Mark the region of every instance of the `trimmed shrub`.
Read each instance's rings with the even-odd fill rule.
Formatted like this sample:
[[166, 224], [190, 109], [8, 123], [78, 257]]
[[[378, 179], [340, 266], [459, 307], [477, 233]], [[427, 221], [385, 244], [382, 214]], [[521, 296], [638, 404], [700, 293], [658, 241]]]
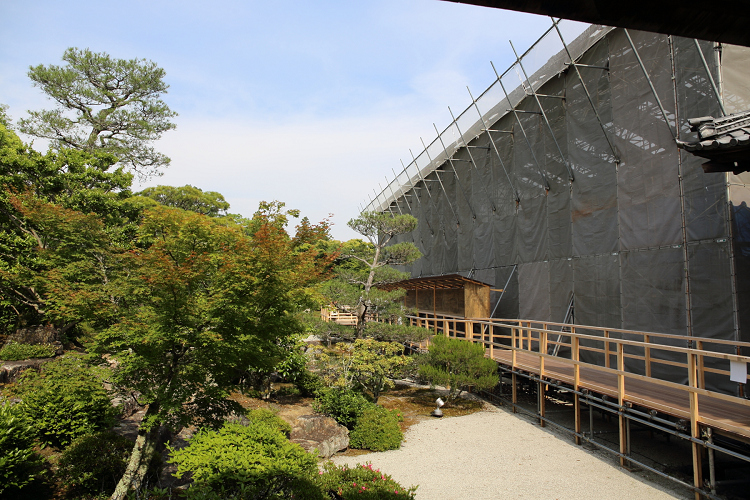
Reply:
[[314, 411], [331, 417], [340, 424], [345, 426], [350, 430], [354, 429], [357, 422], [360, 417], [366, 409], [374, 406], [364, 396], [349, 389], [341, 388], [329, 388], [319, 391], [318, 395], [312, 405]]
[[314, 482], [314, 477], [317, 473], [317, 457], [304, 451], [302, 447], [289, 441], [277, 428], [264, 422], [252, 421], [246, 426], [235, 423], [228, 423], [218, 430], [202, 429], [191, 438], [188, 446], [180, 450], [170, 448], [171, 456], [169, 462], [177, 465], [176, 476], [180, 477], [187, 473], [191, 474], [194, 484], [188, 491], [188, 498], [214, 499], [237, 498], [272, 499], [290, 498], [312, 500], [326, 500]]
[[1, 349], [0, 350], [0, 360], [8, 361], [12, 361], [36, 358], [45, 358], [54, 357], [56, 353], [56, 348], [50, 344], [25, 344], [14, 342], [10, 342]]
[[112, 405], [109, 398], [100, 381], [84, 363], [81, 358], [69, 355], [43, 365], [41, 371], [26, 370], [12, 388], [12, 393], [22, 401], [17, 406], [34, 424], [38, 438], [43, 444], [58, 447], [65, 447], [77, 437], [110, 427], [113, 423], [117, 411]]
[[470, 387], [478, 389], [493, 389], [499, 381], [496, 362], [486, 357], [484, 345], [464, 340], [453, 339], [442, 336], [434, 336], [429, 352], [425, 355], [425, 362], [420, 364], [419, 373], [422, 378], [428, 380], [431, 384], [445, 386], [450, 390], [447, 399], [448, 404], [458, 398], [462, 392]]
[[358, 464], [354, 467], [350, 468], [346, 465], [339, 467], [328, 461], [324, 466], [322, 473], [318, 476], [318, 483], [321, 489], [333, 498], [340, 498], [344, 500], [360, 499], [365, 500], [395, 500], [414, 499], [417, 486], [412, 486], [408, 488], [403, 487], [389, 476], [378, 469], [373, 469], [371, 464], [362, 465]]
[[33, 450], [34, 431], [31, 422], [20, 413], [16, 407], [0, 399], [0, 496], [22, 490], [36, 479], [41, 473], [40, 465], [42, 460]]
[[316, 395], [318, 391], [322, 389], [324, 386], [323, 380], [317, 375], [306, 369], [298, 375], [294, 382], [296, 387], [299, 391], [300, 395], [304, 397], [311, 397]]
[[382, 451], [394, 449], [398, 449], [403, 438], [403, 434], [398, 423], [398, 418], [395, 414], [384, 408], [379, 406], [375, 406], [365, 410], [350, 434], [350, 447], [360, 449], [368, 449], [374, 451]]
[[[79, 437], [63, 452], [59, 461], [58, 476], [63, 484], [69, 487], [73, 492], [81, 494], [90, 494], [111, 493], [124, 473], [134, 444], [131, 440], [109, 431], [105, 431]], [[160, 455], [155, 452], [150, 463], [146, 482], [156, 479], [160, 471], [161, 461]]]
[[288, 437], [291, 431], [291, 425], [278, 416], [273, 410], [262, 408], [260, 409], [254, 409], [246, 411], [246, 417], [253, 422], [263, 423], [276, 429], [286, 436]]

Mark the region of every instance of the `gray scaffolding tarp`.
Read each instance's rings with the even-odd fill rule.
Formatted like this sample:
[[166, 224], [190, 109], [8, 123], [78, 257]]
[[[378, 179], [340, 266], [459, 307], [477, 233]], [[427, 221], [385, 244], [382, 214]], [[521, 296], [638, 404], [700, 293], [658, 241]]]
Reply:
[[[447, 148], [454, 162], [438, 156], [438, 173], [424, 166], [425, 183], [418, 183], [421, 206], [411, 202], [412, 212], [419, 220], [417, 244], [425, 255], [409, 269], [414, 276], [447, 273], [474, 273], [504, 292], [493, 292], [491, 298], [496, 317], [564, 322], [573, 297], [576, 324], [750, 341], [750, 174], [704, 174], [701, 159], [677, 148], [674, 139], [692, 140], [686, 119], [722, 113], [694, 40], [642, 32], [630, 32], [640, 63], [623, 29], [590, 29], [577, 41], [576, 68], [572, 67], [564, 49], [544, 64], [537, 64], [527, 81], [519, 65], [500, 76], [510, 99], [501, 94], [488, 122], [491, 132], [475, 128]], [[750, 108], [750, 49], [724, 46], [720, 54], [712, 42], [699, 42], [712, 76], [719, 83], [728, 112]], [[656, 363], [653, 375], [685, 383], [669, 365]], [[734, 386], [724, 377], [709, 375], [707, 387], [732, 391]], [[630, 358], [627, 369], [641, 372], [643, 363]], [[545, 43], [554, 41], [555, 31], [547, 33]], [[601, 354], [588, 352], [590, 362]]]

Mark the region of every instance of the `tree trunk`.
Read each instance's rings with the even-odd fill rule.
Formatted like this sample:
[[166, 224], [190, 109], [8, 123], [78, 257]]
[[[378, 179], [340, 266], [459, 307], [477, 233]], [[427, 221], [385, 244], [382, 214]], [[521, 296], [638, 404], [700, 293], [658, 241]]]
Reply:
[[[140, 429], [125, 472], [119, 482], [109, 500], [124, 500], [129, 491], [137, 491], [142, 485], [147, 472], [149, 464], [158, 443], [159, 425], [153, 425], [150, 430], [143, 429], [143, 423]], [[148, 421], [149, 416], [158, 412], [158, 403], [152, 403], [144, 416], [144, 421]]]
[[356, 339], [364, 338], [364, 331], [366, 323], [366, 318], [367, 308], [365, 304], [360, 304], [357, 309]]

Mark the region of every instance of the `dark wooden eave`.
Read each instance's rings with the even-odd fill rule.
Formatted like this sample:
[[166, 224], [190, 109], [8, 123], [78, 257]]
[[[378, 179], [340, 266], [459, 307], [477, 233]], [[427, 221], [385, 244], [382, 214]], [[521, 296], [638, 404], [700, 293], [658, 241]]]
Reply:
[[676, 140], [678, 147], [703, 158], [711, 160], [702, 164], [705, 173], [726, 172], [732, 172], [736, 174], [750, 170], [750, 111], [746, 111], [716, 118], [710, 116], [688, 119], [692, 131], [698, 133], [698, 141], [691, 142]]
[[674, 35], [746, 46], [750, 46], [750, 2], [744, 1], [720, 3], [690, 0], [630, 0], [626, 1], [606, 0], [445, 0], [454, 2], [563, 18], [577, 21]]
[[457, 274], [448, 274], [450, 275], [435, 276], [414, 278], [388, 284], [378, 286], [379, 289], [390, 291], [397, 289], [414, 290], [427, 289], [431, 290], [436, 289], [463, 289], [467, 283], [489, 287], [489, 284], [467, 278]]

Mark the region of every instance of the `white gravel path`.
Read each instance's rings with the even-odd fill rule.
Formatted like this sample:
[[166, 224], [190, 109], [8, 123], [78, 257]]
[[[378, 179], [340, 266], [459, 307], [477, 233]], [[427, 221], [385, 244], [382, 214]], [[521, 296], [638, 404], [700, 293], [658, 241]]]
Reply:
[[333, 462], [339, 465], [370, 462], [404, 486], [419, 485], [416, 498], [422, 500], [509, 499], [568, 499], [649, 500], [683, 498], [682, 494], [659, 487], [611, 463], [609, 459], [600, 457], [538, 426], [507, 412], [486, 404], [486, 410], [468, 416], [428, 420], [410, 427], [399, 450], [348, 457], [342, 456], [334, 457]]

